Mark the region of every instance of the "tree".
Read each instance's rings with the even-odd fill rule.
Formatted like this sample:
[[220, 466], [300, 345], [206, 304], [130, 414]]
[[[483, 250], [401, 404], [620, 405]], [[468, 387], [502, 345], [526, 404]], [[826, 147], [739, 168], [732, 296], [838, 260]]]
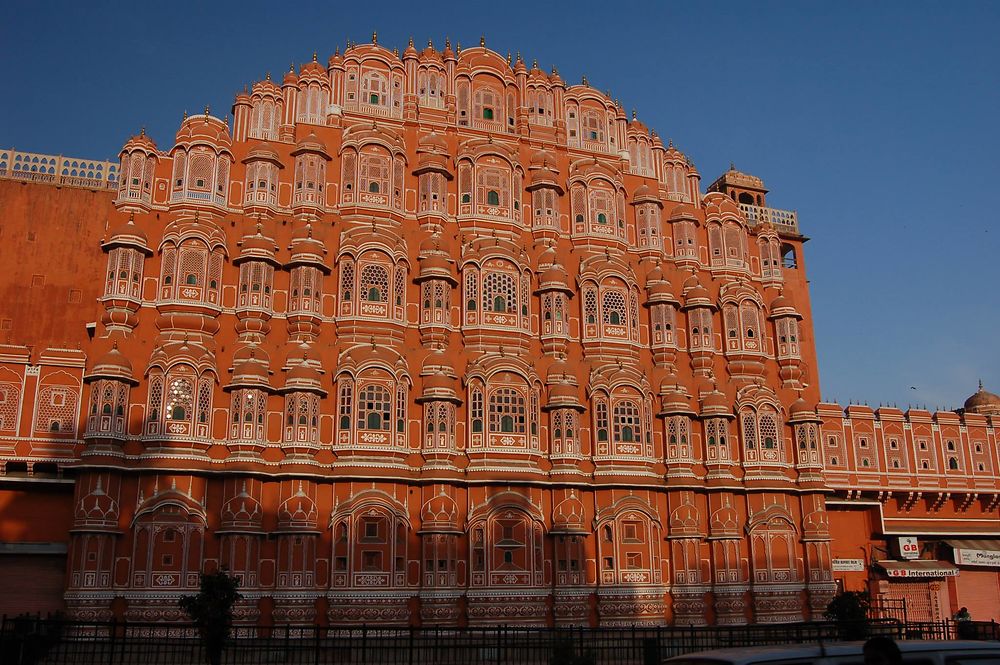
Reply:
[[869, 629], [870, 598], [866, 592], [845, 591], [836, 595], [829, 604], [824, 614], [826, 619], [837, 623], [841, 639], [848, 640], [861, 640], [867, 637]]
[[232, 624], [232, 610], [235, 602], [242, 597], [238, 592], [239, 580], [226, 570], [220, 570], [213, 573], [202, 573], [200, 577], [200, 589], [198, 594], [193, 596], [183, 596], [179, 602], [180, 607], [187, 613], [199, 628], [210, 665], [220, 665], [225, 643], [229, 637]]

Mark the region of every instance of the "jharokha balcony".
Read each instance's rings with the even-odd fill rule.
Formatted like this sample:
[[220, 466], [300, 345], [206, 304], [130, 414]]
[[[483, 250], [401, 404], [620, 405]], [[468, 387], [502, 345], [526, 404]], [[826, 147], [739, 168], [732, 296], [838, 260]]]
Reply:
[[771, 223], [779, 233], [800, 234], [798, 225], [797, 212], [766, 207], [761, 207], [744, 203], [738, 203], [739, 207], [752, 227], [767, 222]]

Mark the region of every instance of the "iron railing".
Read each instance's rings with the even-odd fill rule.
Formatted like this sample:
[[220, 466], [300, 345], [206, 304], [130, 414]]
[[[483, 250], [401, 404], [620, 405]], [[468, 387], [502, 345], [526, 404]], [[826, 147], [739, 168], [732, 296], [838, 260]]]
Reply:
[[[559, 662], [572, 662], [573, 656], [588, 655], [595, 665], [653, 664], [671, 656], [709, 649], [837, 641], [844, 637], [844, 626], [833, 623], [799, 623], [696, 627], [688, 626], [609, 628], [533, 628], [500, 626], [488, 628], [393, 628], [371, 627], [333, 628], [314, 626], [236, 627], [221, 662], [232, 665], [298, 664], [377, 665], [548, 665]], [[104, 665], [151, 665], [207, 662], [196, 628], [189, 624], [103, 622], [87, 623], [36, 617], [4, 618], [0, 630], [0, 662], [9, 665], [49, 664]], [[998, 639], [1000, 634], [996, 623], [974, 622], [904, 622], [875, 620], [869, 624], [867, 635], [886, 635], [898, 639]]]

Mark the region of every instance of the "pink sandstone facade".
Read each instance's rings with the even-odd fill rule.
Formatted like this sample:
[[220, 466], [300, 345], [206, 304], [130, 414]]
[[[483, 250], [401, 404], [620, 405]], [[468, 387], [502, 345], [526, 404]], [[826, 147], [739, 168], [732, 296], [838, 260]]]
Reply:
[[235, 98], [231, 122], [205, 113], [185, 117], [172, 144], [161, 148], [142, 132], [126, 141], [119, 165], [0, 151], [4, 265], [9, 265], [0, 314], [0, 496], [1, 582], [13, 589], [2, 610], [61, 609], [80, 619], [179, 620], [177, 598], [197, 587], [199, 571], [224, 566], [242, 579], [239, 621], [254, 623], [481, 625], [737, 624], [817, 619], [838, 588], [871, 588], [879, 597], [908, 598], [914, 619], [947, 617], [961, 602], [979, 618], [1000, 617], [998, 514], [998, 398], [980, 389], [960, 414], [821, 404], [801, 231], [795, 213], [769, 208], [762, 179], [731, 169], [705, 189], [691, 160], [602, 93], [481, 47], [390, 51], [371, 40], [272, 80], [269, 76]]

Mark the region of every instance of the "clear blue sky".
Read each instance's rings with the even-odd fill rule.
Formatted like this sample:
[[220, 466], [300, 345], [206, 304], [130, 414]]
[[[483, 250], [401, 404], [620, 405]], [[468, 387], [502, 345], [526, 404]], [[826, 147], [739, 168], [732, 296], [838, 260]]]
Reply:
[[733, 161], [739, 168], [765, 178], [772, 206], [798, 210], [803, 231], [812, 239], [806, 246], [823, 398], [958, 407], [982, 378], [987, 388], [1000, 393], [1000, 229], [996, 202], [1000, 172], [1000, 2], [612, 2], [543, 3], [407, 2], [310, 3], [268, 2], [71, 3], [21, 2], [8, 4], [0, 29], [0, 56], [6, 81], [0, 99], [0, 146], [92, 158], [114, 158], [125, 138], [143, 125], [161, 147], [169, 147], [184, 110], [228, 112], [235, 92], [270, 71], [277, 78], [290, 62], [305, 63], [316, 49], [322, 62], [347, 39], [367, 41], [375, 28], [382, 44], [404, 48], [411, 34], [420, 47], [431, 37], [440, 49], [445, 37], [473, 46], [484, 33], [491, 49], [517, 52], [547, 68], [555, 64], [566, 81], [578, 82], [582, 76], [638, 110], [640, 118], [691, 156], [708, 184]]

